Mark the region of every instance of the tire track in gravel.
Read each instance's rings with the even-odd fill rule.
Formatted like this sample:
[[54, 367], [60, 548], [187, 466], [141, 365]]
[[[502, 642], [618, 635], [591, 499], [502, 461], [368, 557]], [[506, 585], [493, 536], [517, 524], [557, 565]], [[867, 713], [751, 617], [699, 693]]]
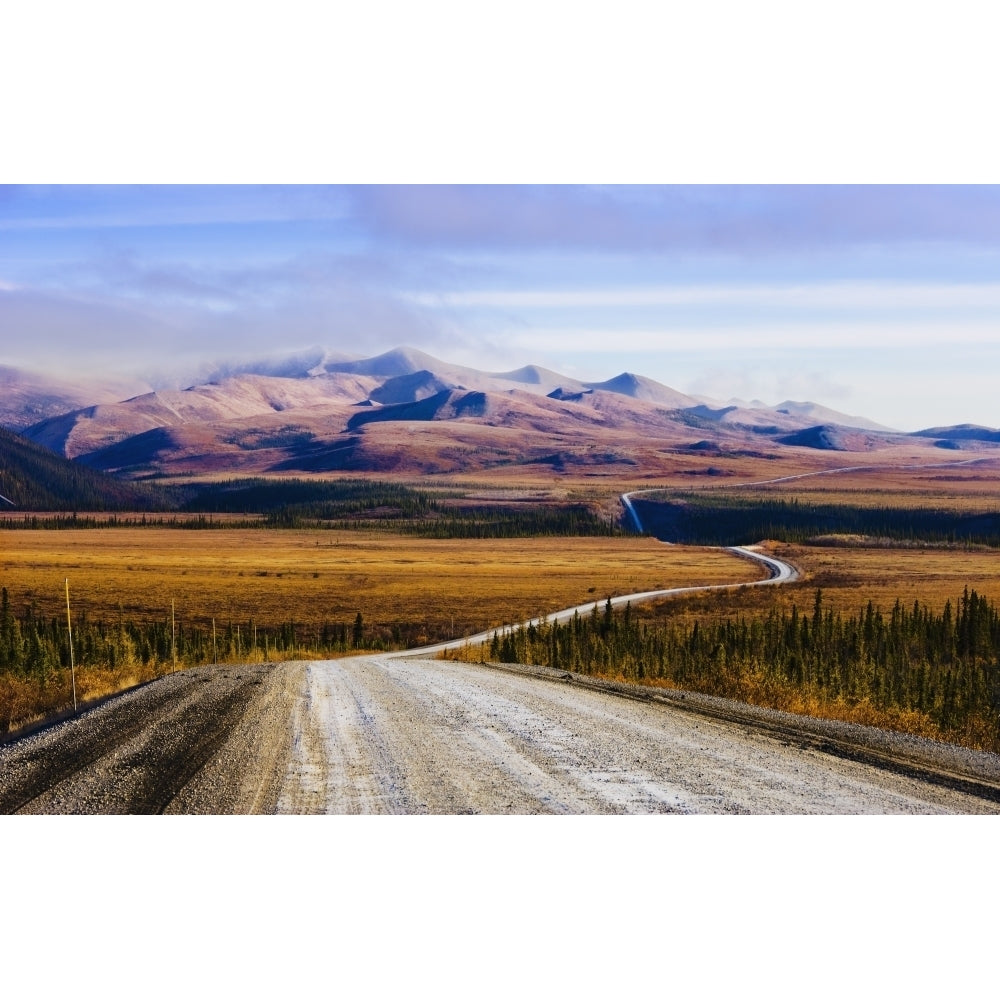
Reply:
[[[0, 749], [0, 813], [156, 813], [166, 811], [178, 795], [215, 756], [261, 700], [261, 691], [268, 689], [270, 668], [248, 666], [237, 668], [200, 668], [175, 674], [130, 691], [82, 715]], [[236, 799], [232, 780], [228, 798]]]
[[296, 708], [294, 725], [295, 741], [286, 781], [278, 806], [280, 812], [357, 814], [374, 812], [405, 813], [420, 811], [401, 790], [405, 784], [405, 761], [393, 756], [388, 748], [386, 731], [376, 714], [370, 693], [344, 665], [346, 661], [327, 661], [307, 668], [305, 693]]
[[[177, 696], [174, 687], [153, 683], [132, 690], [106, 704], [111, 705], [116, 733], [114, 741], [90, 725], [90, 720], [98, 709], [0, 749], [0, 775], [0, 813], [14, 813], [48, 791], [55, 785], [85, 770], [120, 743], [135, 738], [148, 724], [150, 714], [163, 710]], [[54, 743], [58, 743], [58, 752], [53, 752]]]
[[140, 749], [125, 756], [118, 767], [134, 769], [137, 780], [128, 797], [128, 812], [135, 814], [161, 814], [182, 789], [219, 749], [247, 707], [249, 700], [249, 689], [256, 681], [247, 681], [221, 697], [212, 700], [210, 704], [187, 705], [183, 710], [171, 713], [161, 724], [149, 730], [147, 739]]

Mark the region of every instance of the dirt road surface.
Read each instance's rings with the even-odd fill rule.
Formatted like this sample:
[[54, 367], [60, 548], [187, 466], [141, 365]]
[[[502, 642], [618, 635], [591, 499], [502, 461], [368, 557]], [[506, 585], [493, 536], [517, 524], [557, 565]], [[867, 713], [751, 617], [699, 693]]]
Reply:
[[172, 675], [121, 696], [81, 716], [0, 749], [0, 811], [47, 813], [577, 813], [1000, 813], [1000, 762], [996, 757], [845, 724], [820, 722], [694, 695], [653, 695], [622, 687], [617, 694], [590, 680], [540, 668], [490, 667], [424, 659], [368, 656], [330, 661], [196, 669]]

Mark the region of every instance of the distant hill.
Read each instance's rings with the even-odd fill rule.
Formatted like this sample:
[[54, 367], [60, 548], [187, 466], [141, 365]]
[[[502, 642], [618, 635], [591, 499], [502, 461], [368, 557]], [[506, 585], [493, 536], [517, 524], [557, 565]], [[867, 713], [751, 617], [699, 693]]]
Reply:
[[863, 417], [849, 415], [815, 403], [785, 400], [772, 408], [775, 412], [809, 420], [814, 424], [832, 424], [892, 433], [892, 429]]
[[416, 402], [452, 388], [447, 382], [425, 370], [390, 378], [381, 386], [370, 393], [368, 401], [388, 405]]
[[585, 383], [586, 388], [610, 392], [636, 399], [660, 404], [673, 409], [683, 409], [699, 405], [699, 400], [672, 389], [646, 377], [625, 372], [609, 380], [599, 383]]
[[364, 398], [379, 385], [377, 380], [349, 375], [326, 375], [304, 378], [287, 378], [244, 374], [182, 390], [162, 390], [141, 395], [124, 401], [79, 409], [40, 422], [24, 430], [27, 437], [70, 458], [82, 457], [156, 428], [214, 424], [224, 421], [258, 417], [288, 410], [297, 410], [325, 404], [350, 404]]
[[0, 428], [0, 494], [10, 502], [0, 501], [0, 514], [13, 510], [112, 511], [163, 509], [166, 498], [152, 488], [119, 480], [97, 471], [76, 464], [10, 431]]
[[888, 435], [879, 435], [870, 431], [838, 425], [817, 425], [786, 435], [775, 438], [781, 444], [827, 451], [860, 452], [872, 451], [885, 446], [892, 438]]
[[448, 376], [446, 369], [454, 369], [458, 367], [448, 365], [417, 349], [405, 347], [400, 347], [371, 358], [354, 360], [332, 361], [323, 365], [324, 371], [387, 377], [396, 377], [410, 375], [420, 371], [434, 371]]
[[1000, 442], [1000, 430], [969, 424], [963, 424], [954, 426], [931, 428], [915, 432], [910, 436], [941, 439], [949, 441], [967, 441]]

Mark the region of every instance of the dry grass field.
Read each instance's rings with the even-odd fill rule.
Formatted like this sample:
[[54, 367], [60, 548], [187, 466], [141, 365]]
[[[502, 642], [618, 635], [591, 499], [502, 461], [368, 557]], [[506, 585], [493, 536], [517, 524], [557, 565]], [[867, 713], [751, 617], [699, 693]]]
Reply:
[[[810, 478], [785, 484], [835, 484], [847, 489], [886, 489], [903, 493], [928, 484], [933, 491], [942, 483], [967, 482], [973, 490], [977, 479], [995, 484], [1000, 477], [1000, 449], [995, 445], [969, 445], [969, 450], [951, 452], [933, 446], [930, 441], [912, 438], [870, 451], [854, 452], [828, 451], [802, 447], [770, 448], [768, 441], [749, 441], [750, 448], [701, 453], [690, 450], [690, 444], [702, 435], [693, 427], [684, 439], [659, 441], [653, 436], [634, 445], [627, 461], [575, 466], [569, 463], [557, 471], [546, 465], [513, 465], [434, 476], [434, 483], [466, 486], [488, 480], [494, 486], [616, 491], [662, 487], [674, 490], [733, 487], [740, 484], [808, 474]], [[850, 467], [851, 473], [833, 471]]]
[[939, 610], [949, 598], [953, 603], [966, 586], [1000, 605], [1000, 550], [870, 548], [864, 547], [786, 546], [774, 544], [771, 549], [804, 569], [806, 578], [800, 586], [811, 591], [820, 586], [833, 606], [847, 611], [861, 607], [869, 600], [888, 608], [897, 599], [910, 604], [917, 599]]
[[645, 605], [638, 613], [646, 619], [680, 618], [693, 620], [708, 615], [723, 617], [738, 613], [767, 613], [769, 608], [790, 609], [794, 603], [802, 610], [811, 610], [817, 588], [822, 589], [824, 606], [850, 615], [863, 610], [868, 601], [888, 612], [898, 598], [910, 607], [916, 599], [939, 612], [949, 599], [954, 607], [966, 586], [1000, 606], [1000, 550], [980, 550], [794, 545], [768, 541], [760, 546], [761, 551], [777, 556], [800, 570], [800, 581], [777, 588], [750, 588], [699, 597], [681, 598]]
[[293, 620], [302, 624], [351, 621], [359, 611], [371, 625], [425, 625], [429, 635], [470, 633], [572, 605], [632, 591], [757, 579], [756, 567], [723, 551], [665, 546], [653, 540], [628, 537], [476, 540], [433, 540], [387, 534], [315, 530], [186, 530], [162, 528], [102, 528], [82, 530], [15, 530], [0, 532], [0, 584], [8, 589], [14, 610], [33, 603], [46, 616], [64, 615], [64, 580], [69, 579], [74, 612], [95, 619], [164, 619], [174, 599], [179, 620], [200, 625], [212, 619], [271, 625]]
[[[795, 500], [803, 504], [840, 504], [865, 507], [883, 506], [909, 508], [926, 508], [969, 512], [996, 511], [1000, 506], [1000, 465], [992, 462], [982, 465], [932, 469], [874, 469], [832, 474], [812, 475], [786, 481], [741, 489], [734, 494], [743, 497], [757, 495]], [[724, 494], [733, 488], [721, 483], [712, 489]]]
[[[651, 539], [629, 537], [478, 540], [432, 540], [380, 532], [315, 530], [132, 528], [0, 531], [0, 586], [6, 588], [14, 615], [31, 606], [37, 614], [65, 626], [65, 580], [69, 580], [74, 622], [169, 622], [173, 599], [179, 628], [253, 624], [271, 631], [292, 621], [301, 634], [316, 634], [325, 624], [350, 626], [360, 612], [367, 632], [406, 645], [469, 634], [568, 606], [636, 590], [756, 579], [757, 568], [720, 550], [665, 546]], [[61, 670], [42, 679], [0, 673], [0, 734], [67, 711], [72, 704], [69, 671]], [[77, 673], [77, 694], [84, 703], [156, 677], [171, 666], [168, 658], [147, 662], [131, 654], [114, 663], [88, 662]], [[262, 649], [222, 652], [221, 659], [262, 657]], [[306, 644], [296, 649], [295, 656], [315, 655]]]
[[822, 456], [798, 456], [795, 461], [785, 457], [780, 463], [745, 462], [724, 467], [725, 475], [714, 477], [687, 476], [681, 482], [675, 477], [663, 485], [671, 491], [703, 490], [727, 495], [731, 491], [742, 497], [757, 495], [797, 499], [802, 503], [841, 503], [866, 506], [932, 507], [953, 510], [995, 509], [1000, 501], [1000, 456], [989, 454], [948, 458], [941, 455], [906, 456], [903, 462], [887, 462], [882, 452], [866, 455], [818, 453]]

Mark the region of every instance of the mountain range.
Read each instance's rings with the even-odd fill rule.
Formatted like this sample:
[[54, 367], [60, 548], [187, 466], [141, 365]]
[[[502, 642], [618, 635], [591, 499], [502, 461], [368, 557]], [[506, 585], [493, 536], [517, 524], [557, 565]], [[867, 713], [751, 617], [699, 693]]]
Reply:
[[830, 451], [872, 451], [908, 442], [959, 450], [992, 450], [1000, 441], [1000, 431], [964, 425], [904, 435], [867, 420], [812, 403], [787, 400], [775, 406], [736, 400], [721, 402], [687, 395], [641, 375], [625, 372], [604, 382], [583, 382], [531, 364], [509, 372], [486, 372], [445, 362], [412, 348], [399, 348], [374, 357], [347, 357], [318, 349], [259, 362], [230, 362], [186, 389], [149, 389], [123, 399], [113, 383], [68, 383], [7, 367], [0, 368], [0, 424], [77, 463], [130, 478], [355, 471], [409, 474], [438, 474], [532, 467], [554, 473], [573, 471], [583, 475], [651, 474], [683, 456], [741, 455], [771, 457], [790, 448]]

